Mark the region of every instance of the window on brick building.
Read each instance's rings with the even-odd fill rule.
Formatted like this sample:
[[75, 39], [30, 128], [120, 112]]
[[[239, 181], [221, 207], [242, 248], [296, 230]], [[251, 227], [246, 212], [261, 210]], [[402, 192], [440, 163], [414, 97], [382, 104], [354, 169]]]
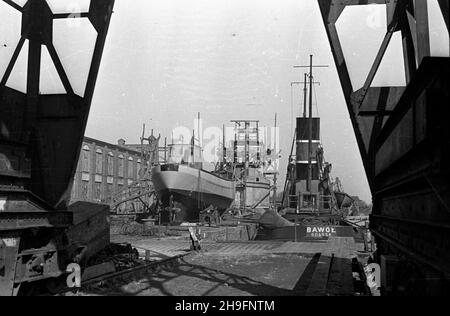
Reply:
[[130, 179], [134, 179], [134, 159], [130, 156], [128, 159], [128, 178]]
[[114, 176], [114, 154], [111, 152], [109, 152], [107, 158], [107, 175], [111, 177]]
[[124, 157], [123, 155], [119, 155], [118, 164], [118, 177], [119, 177], [123, 178], [124, 176]]
[[97, 149], [96, 152], [96, 174], [103, 174], [103, 151], [101, 149]]
[[137, 168], [136, 166], [137, 172], [137, 177], [138, 179], [142, 178], [142, 173], [141, 169], [142, 165], [141, 161], [142, 163], [141, 159], [138, 159], [137, 162]]
[[82, 147], [83, 148], [81, 156], [82, 162], [82, 172], [86, 172], [89, 173], [90, 171], [90, 147], [86, 145]]

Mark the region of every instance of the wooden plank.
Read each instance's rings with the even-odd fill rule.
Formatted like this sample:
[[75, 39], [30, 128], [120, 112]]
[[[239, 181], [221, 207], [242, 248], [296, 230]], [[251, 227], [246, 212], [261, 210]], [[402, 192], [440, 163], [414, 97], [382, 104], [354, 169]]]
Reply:
[[[312, 289], [313, 295], [350, 296], [354, 296], [354, 290], [352, 268], [352, 259], [355, 249], [354, 237], [330, 237], [326, 245], [326, 251], [322, 254], [322, 258], [332, 258], [330, 263], [326, 272], [326, 276], [327, 278], [324, 286], [323, 279], [325, 275], [325, 271], [319, 271], [318, 272], [318, 285], [312, 285]], [[322, 274], [322, 280], [319, 278]], [[322, 270], [325, 268], [321, 267]]]
[[352, 269], [352, 263], [351, 259], [334, 257], [333, 259], [333, 263], [330, 270], [328, 283], [327, 286], [327, 294], [334, 296], [354, 296], [354, 289]]

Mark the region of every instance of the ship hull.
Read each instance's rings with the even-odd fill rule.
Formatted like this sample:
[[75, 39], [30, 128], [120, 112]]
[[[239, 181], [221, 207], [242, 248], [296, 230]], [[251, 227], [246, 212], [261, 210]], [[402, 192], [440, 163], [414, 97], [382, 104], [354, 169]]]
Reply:
[[152, 174], [152, 181], [156, 191], [163, 204], [168, 207], [170, 196], [173, 196], [173, 201], [178, 202], [178, 206], [181, 210], [180, 214], [177, 219], [178, 221], [189, 220], [198, 220], [200, 211], [212, 205], [220, 211], [224, 211], [231, 206], [235, 198], [235, 185], [234, 181], [224, 179], [201, 169], [197, 169], [182, 165], [171, 165], [169, 166], [158, 166], [153, 169]]
[[[254, 179], [248, 179], [245, 183], [245, 187], [241, 189], [245, 192], [245, 206], [251, 208], [251, 207], [266, 208], [270, 207], [270, 190], [271, 186], [269, 181], [262, 178], [257, 181]], [[242, 191], [240, 194], [240, 198], [244, 198], [244, 194]]]

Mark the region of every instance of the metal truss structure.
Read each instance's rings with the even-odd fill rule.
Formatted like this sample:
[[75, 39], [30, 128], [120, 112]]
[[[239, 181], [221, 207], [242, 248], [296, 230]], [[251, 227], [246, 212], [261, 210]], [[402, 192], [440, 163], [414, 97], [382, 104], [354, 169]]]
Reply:
[[[449, 280], [450, 241], [450, 130], [447, 121], [449, 117], [450, 57], [431, 57], [427, 0], [318, 0], [319, 5], [349, 112], [373, 196], [374, 202], [371, 227], [376, 235], [379, 253], [385, 259], [394, 254], [405, 277], [399, 277], [400, 273], [395, 274], [396, 285], [387, 284], [384, 290], [393, 292], [407, 289], [420, 290], [423, 294], [432, 292]], [[387, 15], [387, 30], [362, 88], [355, 91], [351, 81], [348, 66], [336, 25], [339, 18], [346, 7], [367, 5], [380, 4], [386, 5]], [[401, 87], [395, 86], [373, 87], [372, 84], [395, 31], [401, 33], [406, 86]], [[449, 1], [438, 0], [440, 10], [449, 34]]]
[[[17, 35], [18, 43], [4, 73], [0, 73], [0, 295], [17, 294], [21, 284], [58, 276], [65, 272], [65, 261], [74, 259], [70, 256], [70, 243], [63, 230], [72, 224], [72, 214], [66, 210], [86, 126], [97, 77], [115, 0], [95, 0], [91, 1], [87, 12], [54, 13], [46, 0], [28, 0], [22, 5], [12, 0], [1, 0], [16, 11], [21, 20], [21, 32]], [[76, 94], [60, 56], [53, 42], [54, 20], [75, 18], [87, 19], [97, 34], [84, 92], [82, 96]], [[66, 93], [56, 94], [42, 94], [40, 90], [42, 66], [42, 53], [44, 45], [48, 51], [51, 59]], [[26, 41], [28, 44], [27, 72], [21, 76], [26, 78], [26, 92], [21, 92], [8, 86], [8, 81]]]
[[[13, 187], [28, 190], [32, 192], [52, 207], [63, 207], [70, 191], [70, 184], [73, 178], [87, 121], [113, 6], [113, 0], [92, 0], [88, 12], [57, 14], [53, 13], [45, 0], [29, 0], [22, 7], [12, 0], [2, 0], [22, 14], [22, 27], [19, 42], [4, 74], [0, 74], [0, 123], [4, 132], [0, 134], [1, 152], [9, 162], [0, 171], [0, 184], [11, 186], [11, 179], [15, 179]], [[57, 19], [72, 19], [74, 18], [88, 18], [97, 33], [93, 55], [83, 97], [76, 95], [53, 42], [53, 22]], [[47, 48], [65, 90], [65, 94], [44, 95], [40, 93], [41, 55], [43, 44]], [[26, 40], [28, 43], [28, 64], [26, 76], [26, 94], [7, 87], [7, 82]]]

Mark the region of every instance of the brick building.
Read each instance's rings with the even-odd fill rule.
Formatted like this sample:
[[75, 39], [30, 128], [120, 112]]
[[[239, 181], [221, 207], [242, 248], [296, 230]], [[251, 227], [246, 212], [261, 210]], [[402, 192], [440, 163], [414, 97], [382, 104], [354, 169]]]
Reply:
[[131, 184], [139, 179], [143, 166], [142, 155], [139, 149], [140, 145], [126, 145], [123, 139], [119, 140], [117, 145], [108, 143], [87, 137], [85, 137], [83, 143], [74, 180], [72, 191], [71, 203], [78, 201], [85, 201], [109, 204], [112, 202], [112, 196], [117, 192], [123, 191]]

